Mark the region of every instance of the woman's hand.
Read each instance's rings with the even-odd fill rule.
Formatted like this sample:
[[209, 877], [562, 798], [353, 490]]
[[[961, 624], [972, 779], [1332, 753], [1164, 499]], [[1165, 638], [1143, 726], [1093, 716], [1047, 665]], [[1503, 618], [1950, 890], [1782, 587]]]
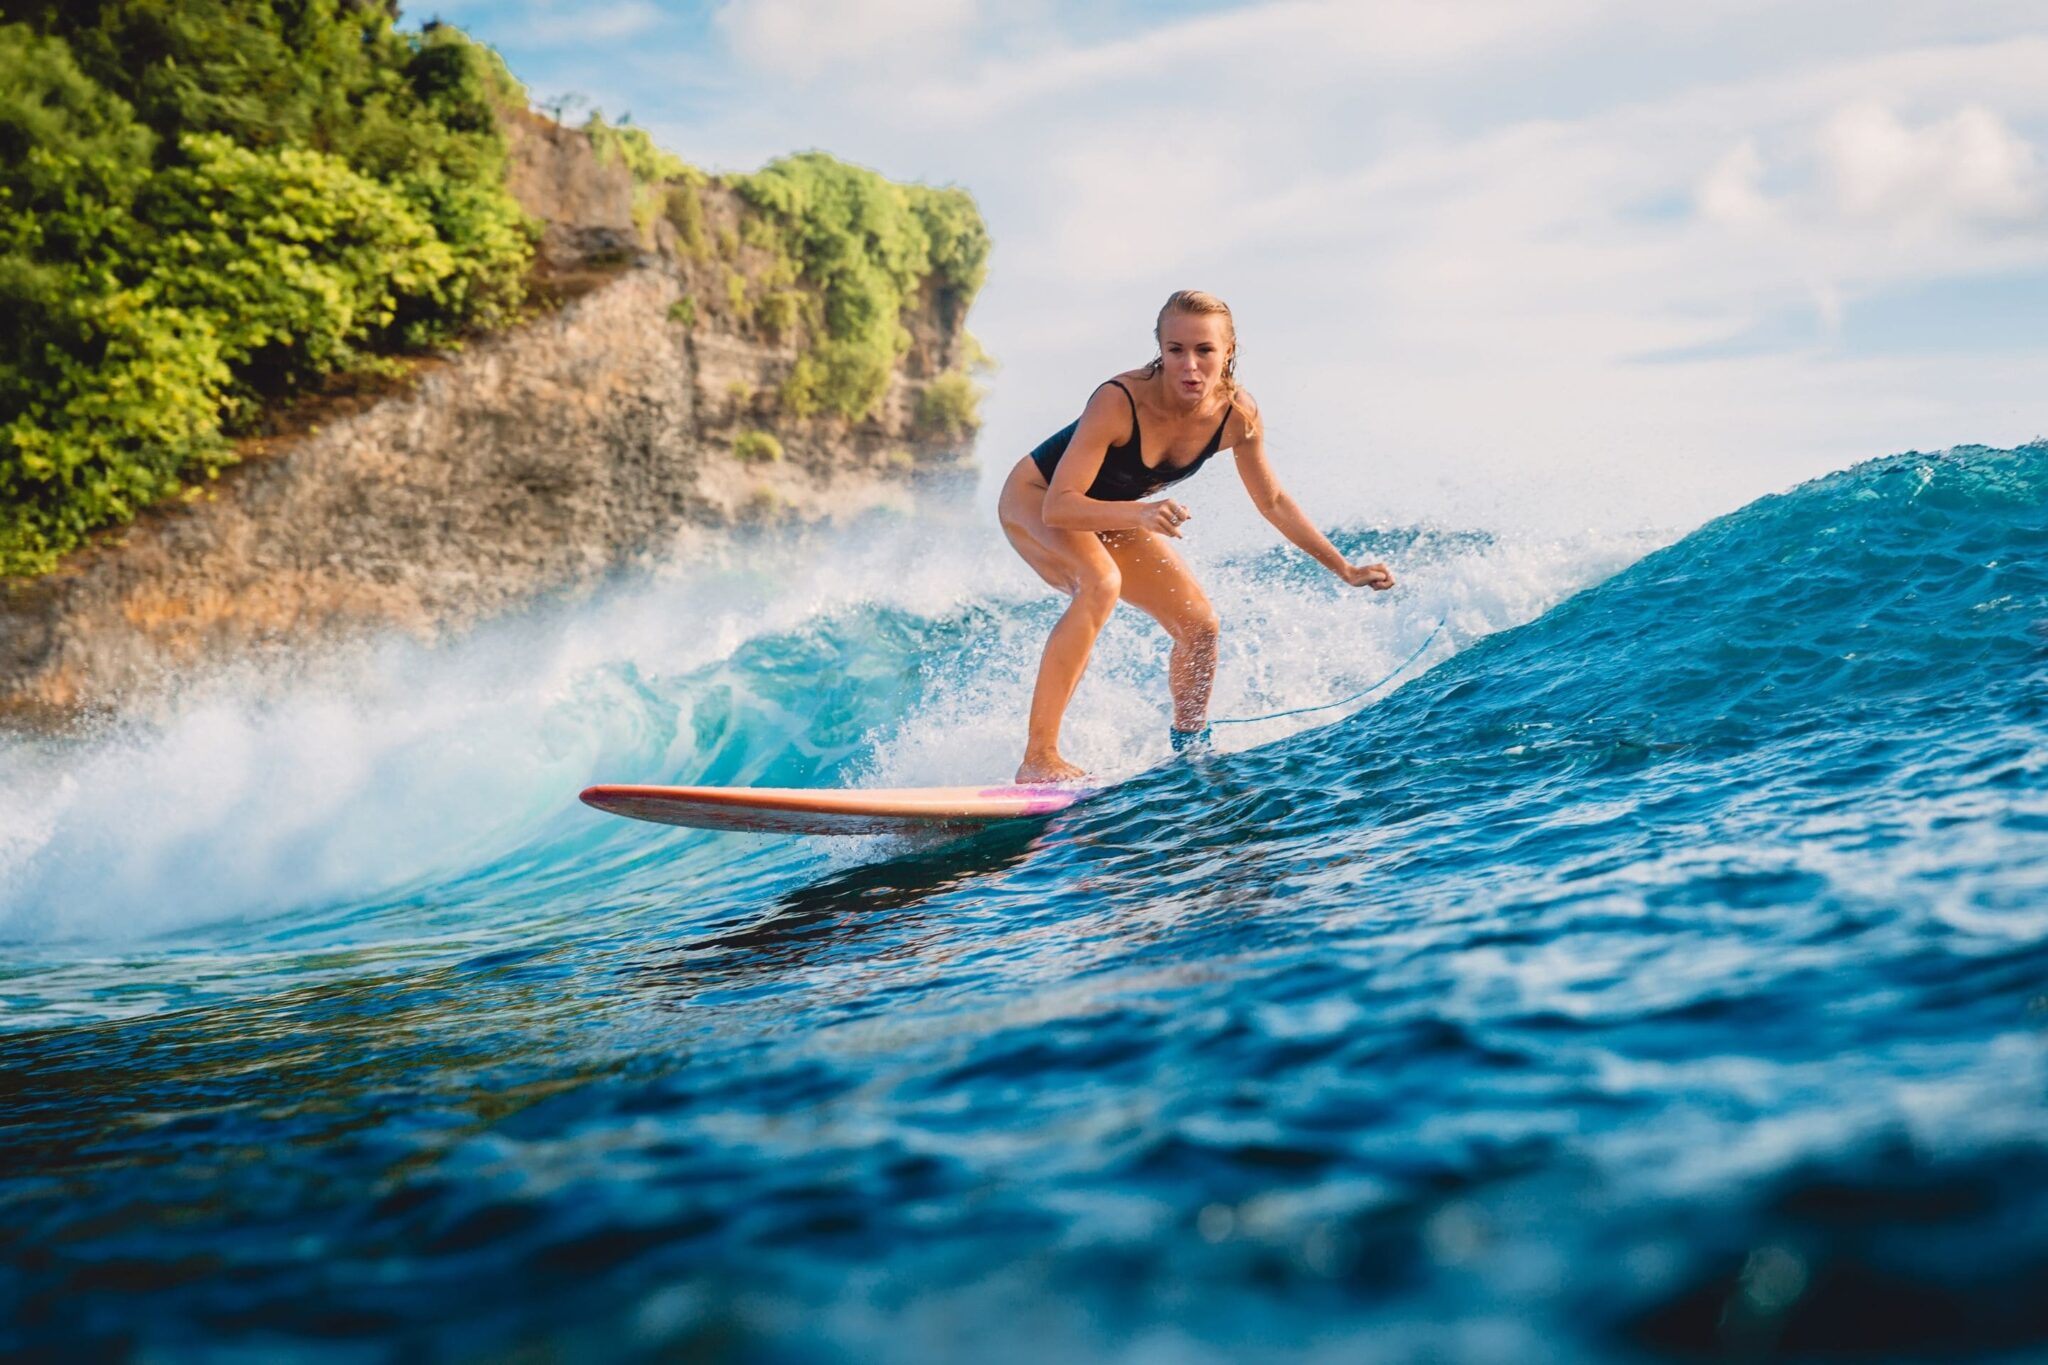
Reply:
[[1346, 564], [1336, 572], [1347, 584], [1354, 587], [1367, 586], [1377, 591], [1385, 591], [1395, 586], [1395, 579], [1384, 563], [1356, 564]]
[[1179, 538], [1182, 533], [1180, 528], [1191, 516], [1190, 510], [1173, 499], [1163, 499], [1159, 501], [1140, 504], [1140, 528], [1163, 535]]

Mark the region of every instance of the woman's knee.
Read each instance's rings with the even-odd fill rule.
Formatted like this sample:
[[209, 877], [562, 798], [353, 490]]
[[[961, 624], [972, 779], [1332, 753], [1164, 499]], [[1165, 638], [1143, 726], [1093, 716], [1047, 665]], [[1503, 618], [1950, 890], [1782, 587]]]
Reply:
[[1198, 610], [1189, 612], [1177, 618], [1171, 632], [1176, 642], [1195, 648], [1214, 649], [1220, 637], [1220, 618], [1213, 608], [1204, 603]]
[[1120, 570], [1112, 564], [1105, 566], [1091, 566], [1083, 569], [1078, 578], [1074, 593], [1074, 603], [1099, 621], [1107, 621], [1120, 598], [1122, 589], [1122, 576]]

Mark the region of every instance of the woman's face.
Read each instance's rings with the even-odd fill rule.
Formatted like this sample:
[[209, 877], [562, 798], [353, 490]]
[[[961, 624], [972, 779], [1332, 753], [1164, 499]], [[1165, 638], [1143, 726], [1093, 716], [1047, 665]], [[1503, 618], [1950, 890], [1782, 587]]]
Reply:
[[1222, 314], [1189, 314], [1176, 311], [1166, 315], [1159, 333], [1164, 378], [1175, 397], [1190, 406], [1199, 406], [1219, 383], [1233, 348], [1228, 320]]

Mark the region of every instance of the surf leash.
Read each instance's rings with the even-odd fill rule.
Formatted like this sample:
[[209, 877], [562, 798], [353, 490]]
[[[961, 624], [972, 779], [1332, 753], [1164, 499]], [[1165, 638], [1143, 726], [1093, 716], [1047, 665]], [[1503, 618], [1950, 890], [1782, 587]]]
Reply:
[[1351, 695], [1331, 702], [1314, 706], [1295, 708], [1251, 717], [1215, 719], [1208, 723], [1213, 726], [1254, 723], [1313, 713], [1342, 707], [1363, 699], [1399, 676], [1423, 654], [1438, 635], [1443, 631], [1448, 619], [1448, 609], [1418, 647], [1397, 667], [1379, 680]]

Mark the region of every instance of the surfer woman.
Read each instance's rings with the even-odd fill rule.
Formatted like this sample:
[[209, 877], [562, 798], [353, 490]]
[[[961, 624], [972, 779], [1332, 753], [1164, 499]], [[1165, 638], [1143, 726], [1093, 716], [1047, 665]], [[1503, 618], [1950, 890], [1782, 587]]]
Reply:
[[1258, 510], [1282, 535], [1350, 585], [1386, 590], [1395, 583], [1384, 563], [1350, 564], [1282, 489], [1267, 460], [1255, 401], [1234, 381], [1236, 340], [1230, 309], [1214, 295], [1186, 289], [1170, 296], [1154, 324], [1159, 354], [1150, 364], [1107, 381], [1092, 394], [1080, 418], [1024, 457], [1008, 476], [997, 509], [1009, 542], [1035, 572], [1073, 599], [1046, 641], [1031, 704], [1026, 750], [1015, 780], [1021, 783], [1076, 780], [1086, 773], [1057, 752], [1061, 722], [1099, 634], [1120, 599], [1156, 619], [1173, 641], [1169, 664], [1174, 749], [1205, 740], [1219, 629], [1218, 615], [1168, 540], [1179, 537], [1192, 512], [1174, 499], [1143, 500], [1191, 475], [1219, 450], [1233, 449], [1240, 478]]

